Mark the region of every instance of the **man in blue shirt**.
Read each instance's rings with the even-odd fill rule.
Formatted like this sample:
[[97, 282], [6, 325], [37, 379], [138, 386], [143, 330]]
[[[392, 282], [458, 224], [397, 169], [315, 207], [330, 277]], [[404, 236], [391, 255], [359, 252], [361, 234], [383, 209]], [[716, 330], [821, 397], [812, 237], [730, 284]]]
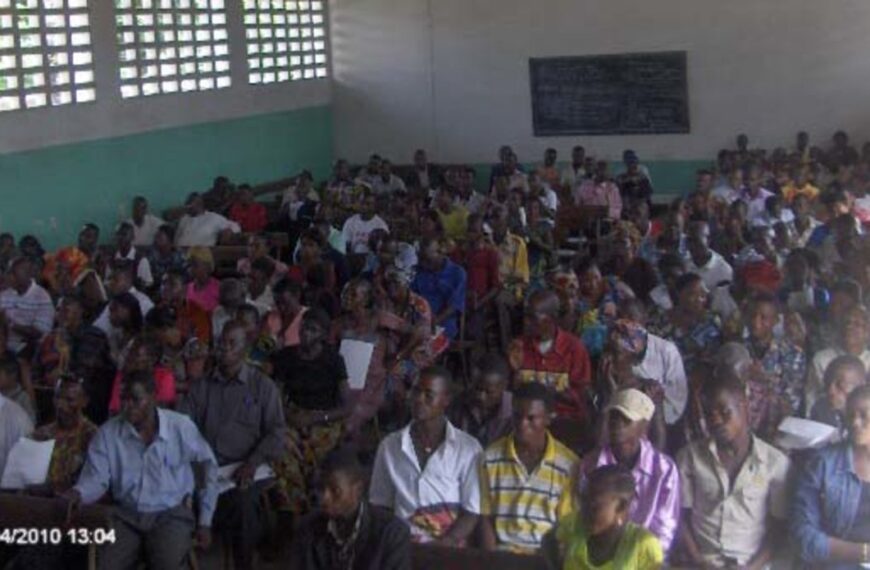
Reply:
[[[148, 568], [177, 570], [188, 555], [195, 527], [198, 546], [205, 548], [211, 543], [211, 524], [217, 501], [217, 463], [210, 448], [193, 422], [186, 416], [156, 407], [154, 378], [151, 372], [137, 372], [124, 376], [121, 395], [122, 413], [104, 424], [95, 435], [90, 445], [85, 465], [76, 485], [64, 495], [73, 505], [94, 503], [110, 491], [116, 505], [114, 516], [115, 542], [106, 546], [99, 558], [99, 568], [121, 570], [138, 567], [140, 550], [144, 550]], [[204, 472], [204, 486], [198, 493], [198, 521], [193, 510], [193, 495], [196, 489], [192, 463], [201, 464]]]
[[420, 247], [420, 263], [417, 268], [417, 273], [411, 285], [411, 290], [424, 298], [429, 303], [433, 316], [433, 325], [444, 327], [446, 336], [451, 339], [455, 339], [459, 331], [457, 315], [465, 309], [466, 283], [466, 273], [464, 269], [451, 261], [445, 256], [438, 239], [422, 239]]

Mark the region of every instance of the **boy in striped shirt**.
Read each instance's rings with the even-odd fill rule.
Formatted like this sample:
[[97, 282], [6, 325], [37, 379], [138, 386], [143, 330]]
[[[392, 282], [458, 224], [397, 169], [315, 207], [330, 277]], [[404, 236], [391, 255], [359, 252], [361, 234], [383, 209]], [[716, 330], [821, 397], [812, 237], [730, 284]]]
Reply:
[[533, 554], [540, 548], [543, 537], [561, 518], [573, 511], [574, 503], [572, 491], [575, 486], [579, 457], [554, 438], [548, 430], [553, 412], [553, 398], [549, 389], [540, 383], [528, 383], [520, 386], [513, 394], [513, 432], [487, 448], [481, 458], [480, 471], [481, 510], [484, 547], [488, 549], [501, 549], [523, 554]]

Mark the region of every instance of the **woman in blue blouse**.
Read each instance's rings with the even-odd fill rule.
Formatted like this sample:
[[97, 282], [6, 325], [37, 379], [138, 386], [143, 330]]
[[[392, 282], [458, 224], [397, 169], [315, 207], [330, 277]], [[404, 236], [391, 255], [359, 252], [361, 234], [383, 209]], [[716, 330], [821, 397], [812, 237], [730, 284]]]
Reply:
[[790, 524], [790, 534], [801, 559], [807, 567], [840, 570], [870, 568], [870, 386], [865, 385], [853, 391], [848, 400], [846, 414], [849, 436], [847, 440], [818, 451], [804, 462], [797, 475]]

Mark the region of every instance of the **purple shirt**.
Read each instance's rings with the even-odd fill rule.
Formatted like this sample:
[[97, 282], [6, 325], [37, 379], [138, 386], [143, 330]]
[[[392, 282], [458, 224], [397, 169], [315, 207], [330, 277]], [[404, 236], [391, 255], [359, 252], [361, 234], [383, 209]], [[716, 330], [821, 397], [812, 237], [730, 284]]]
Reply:
[[[630, 508], [630, 517], [632, 522], [644, 527], [659, 538], [664, 552], [668, 552], [674, 539], [678, 526], [681, 506], [679, 472], [672, 458], [656, 450], [648, 440], [644, 439], [641, 443], [640, 457], [632, 471], [635, 480], [637, 495]], [[583, 463], [583, 473], [587, 474], [598, 467], [617, 463], [609, 447], [605, 447], [600, 450], [587, 455]]]

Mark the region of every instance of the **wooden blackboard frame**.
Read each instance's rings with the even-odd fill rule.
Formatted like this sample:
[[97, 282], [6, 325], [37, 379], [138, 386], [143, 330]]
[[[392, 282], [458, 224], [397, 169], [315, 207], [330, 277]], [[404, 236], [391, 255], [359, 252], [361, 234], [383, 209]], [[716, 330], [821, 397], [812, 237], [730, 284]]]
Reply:
[[[571, 136], [582, 135], [600, 136], [609, 135], [625, 135], [686, 134], [690, 133], [690, 122], [688, 80], [688, 56], [686, 51], [664, 51], [660, 52], [643, 52], [608, 54], [601, 54], [578, 56], [563, 56], [529, 59], [529, 84], [531, 95], [533, 131], [535, 137]], [[539, 116], [539, 103], [536, 85], [537, 68], [552, 62], [563, 63], [569, 61], [587, 62], [591, 60], [606, 61], [634, 58], [647, 57], [676, 58], [682, 72], [680, 79], [675, 85], [675, 90], [679, 89], [683, 101], [682, 114], [672, 127], [660, 127], [652, 129], [628, 128], [603, 129], [578, 127], [574, 128], [558, 129], [547, 128], [542, 122]]]

